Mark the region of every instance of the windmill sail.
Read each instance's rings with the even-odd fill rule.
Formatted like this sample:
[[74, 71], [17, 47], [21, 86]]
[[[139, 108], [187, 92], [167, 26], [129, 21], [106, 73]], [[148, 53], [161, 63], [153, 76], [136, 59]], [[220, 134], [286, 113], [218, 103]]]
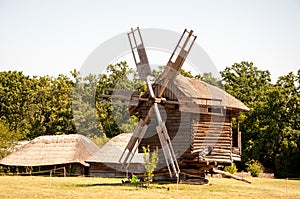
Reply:
[[134, 30], [132, 27], [131, 32], [128, 33], [128, 36], [131, 48], [134, 59], [140, 79], [144, 80], [148, 79], [146, 78], [151, 75], [151, 71], [147, 56], [146, 52], [142, 38], [139, 28], [135, 29]]
[[[155, 84], [160, 84], [161, 88], [158, 93], [154, 93], [151, 83], [149, 81], [149, 76], [151, 75], [151, 71], [149, 63], [144, 45], [139, 28], [135, 29], [132, 29], [128, 36], [131, 48], [135, 63], [137, 67], [138, 73], [140, 78], [146, 82], [150, 96], [150, 98], [154, 99], [152, 108], [150, 108], [147, 115], [144, 120], [140, 120], [140, 121], [119, 160], [119, 162], [127, 165], [126, 167], [127, 169], [147, 129], [147, 124], [149, 121], [154, 110], [154, 112], [159, 125], [156, 128], [167, 166], [171, 177], [174, 172], [177, 178], [179, 176], [180, 170], [174, 150], [168, 132], [167, 128], [164, 122], [162, 121], [161, 114], [158, 108], [158, 103], [161, 103], [163, 94], [169, 82], [172, 81], [182, 66], [196, 38], [192, 33], [194, 31], [188, 31], [185, 29], [171, 56], [165, 69]], [[176, 57], [175, 61], [171, 61], [175, 55]], [[183, 41], [183, 44], [180, 43]]]

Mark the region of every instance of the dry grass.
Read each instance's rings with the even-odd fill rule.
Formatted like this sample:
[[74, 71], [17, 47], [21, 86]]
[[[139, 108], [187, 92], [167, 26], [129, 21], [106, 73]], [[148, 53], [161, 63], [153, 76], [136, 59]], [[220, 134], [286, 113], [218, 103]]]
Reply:
[[176, 198], [253, 198], [257, 199], [262, 198], [266, 199], [271, 198], [300, 198], [300, 181], [292, 180], [284, 180], [264, 178], [249, 178], [253, 183], [249, 184], [231, 179], [227, 179], [211, 178], [209, 185], [195, 185], [179, 184], [177, 194], [176, 189], [176, 184], [151, 184], [150, 189], [128, 185], [123, 185], [120, 183], [121, 179], [95, 178], [73, 177], [42, 177], [0, 176], [0, 198], [102, 198]]

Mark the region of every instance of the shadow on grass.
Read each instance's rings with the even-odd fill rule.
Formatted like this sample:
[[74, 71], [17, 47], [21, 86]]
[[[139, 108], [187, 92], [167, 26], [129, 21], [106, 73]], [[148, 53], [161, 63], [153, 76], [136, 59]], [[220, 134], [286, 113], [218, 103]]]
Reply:
[[120, 186], [131, 185], [129, 184], [115, 183], [96, 183], [92, 184], [78, 184], [75, 186], [80, 187], [87, 187], [102, 186]]
[[169, 186], [165, 186], [171, 184], [168, 182], [161, 182], [157, 183], [157, 182], [149, 184], [145, 183], [146, 182], [130, 183], [123, 183], [119, 182], [121, 183], [102, 183], [84, 184], [77, 184], [76, 187], [97, 187], [95, 186], [102, 187], [121, 187], [129, 187], [144, 188], [148, 189], [155, 188], [165, 189], [169, 190], [170, 189]]

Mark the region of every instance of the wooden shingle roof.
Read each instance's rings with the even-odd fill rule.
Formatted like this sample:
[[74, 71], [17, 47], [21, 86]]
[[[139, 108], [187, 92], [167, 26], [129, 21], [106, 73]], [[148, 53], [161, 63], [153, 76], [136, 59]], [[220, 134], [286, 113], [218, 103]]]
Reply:
[[[175, 78], [173, 83], [178, 90], [183, 94], [183, 97], [191, 98], [194, 103], [199, 104], [208, 105], [215, 106], [213, 105], [220, 106], [224, 106], [224, 108], [237, 110], [242, 112], [245, 111], [249, 111], [249, 108], [244, 104], [233, 96], [221, 89], [215, 86], [213, 86], [198, 79], [185, 77], [181, 75], [177, 75], [177, 77]], [[216, 99], [214, 100], [203, 100], [205, 99]]]

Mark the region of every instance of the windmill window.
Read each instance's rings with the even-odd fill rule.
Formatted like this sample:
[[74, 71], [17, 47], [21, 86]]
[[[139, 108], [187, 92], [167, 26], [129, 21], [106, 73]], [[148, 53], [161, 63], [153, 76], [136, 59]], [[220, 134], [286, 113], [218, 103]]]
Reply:
[[210, 107], [209, 109], [208, 107], [208, 112], [213, 113], [222, 113], [222, 109], [220, 108]]
[[233, 131], [232, 136], [232, 147], [238, 147], [238, 132], [237, 131]]

